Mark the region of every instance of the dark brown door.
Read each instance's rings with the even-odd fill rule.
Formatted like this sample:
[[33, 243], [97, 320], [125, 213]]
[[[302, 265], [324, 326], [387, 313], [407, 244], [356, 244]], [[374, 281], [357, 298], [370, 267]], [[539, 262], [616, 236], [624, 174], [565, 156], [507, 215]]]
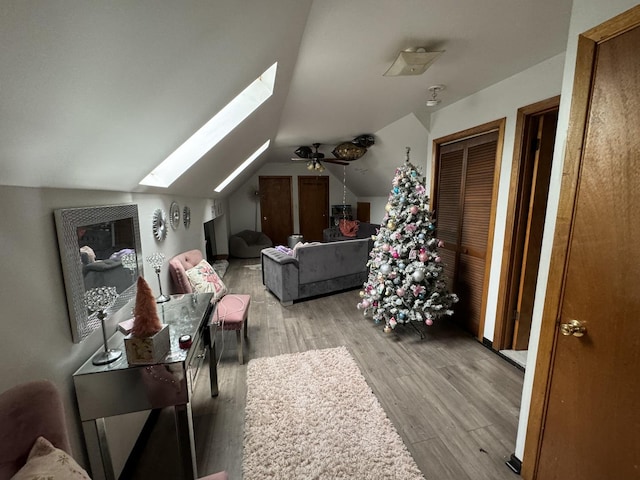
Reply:
[[[554, 269], [553, 260], [547, 296], [559, 294], [557, 308], [546, 307], [543, 324], [555, 326], [549, 385], [545, 416], [540, 430], [541, 440], [536, 478], [540, 480], [565, 479], [595, 480], [608, 479], [640, 479], [640, 264], [638, 250], [640, 235], [640, 86], [640, 8], [636, 7], [633, 19], [636, 27], [617, 36], [604, 35], [602, 29], [592, 32], [595, 42], [581, 38], [571, 119], [577, 119], [575, 106], [585, 97], [586, 124], [571, 122], [565, 162], [565, 178], [572, 176], [573, 180], [563, 184], [553, 258], [564, 255], [561, 269]], [[561, 335], [561, 329], [570, 334], [570, 325], [575, 319], [587, 329], [583, 336]], [[579, 76], [581, 62], [590, 61], [593, 52], [593, 67], [586, 78]], [[619, 19], [610, 23], [613, 29], [625, 31], [624, 21]], [[583, 134], [575, 142], [571, 126]], [[565, 240], [565, 244], [558, 244], [560, 234]], [[593, 71], [591, 89], [588, 81]]]
[[323, 230], [329, 226], [329, 176], [298, 176], [299, 217], [300, 233], [303, 237], [305, 241], [322, 241], [323, 237]]
[[290, 176], [260, 176], [259, 180], [261, 223], [261, 230], [272, 240], [275, 245], [287, 245], [287, 237], [293, 233], [292, 194], [292, 181]]
[[529, 125], [531, 132], [531, 148], [525, 162], [526, 187], [523, 191], [518, 230], [523, 236], [518, 257], [522, 260], [514, 266], [517, 273], [513, 277], [517, 284], [513, 287], [515, 311], [511, 348], [515, 350], [526, 350], [528, 346], [540, 258], [547, 202], [558, 113], [557, 108], [552, 111], [533, 116]]
[[370, 202], [357, 202], [357, 220], [361, 222], [368, 223], [370, 222]]
[[464, 328], [475, 336], [479, 335], [485, 300], [485, 274], [487, 263], [490, 227], [493, 205], [494, 174], [498, 140], [498, 131], [485, 134], [440, 146], [437, 168], [436, 200], [435, 204], [437, 235], [444, 243], [444, 247], [440, 249], [440, 254], [446, 266], [445, 273], [450, 290], [458, 295], [460, 300], [455, 309], [454, 319]]

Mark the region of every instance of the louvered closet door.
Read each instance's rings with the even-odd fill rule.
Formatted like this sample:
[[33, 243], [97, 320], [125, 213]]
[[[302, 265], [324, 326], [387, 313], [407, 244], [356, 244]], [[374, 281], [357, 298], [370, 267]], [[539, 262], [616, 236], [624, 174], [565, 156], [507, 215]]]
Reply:
[[450, 290], [458, 294], [461, 300], [455, 307], [456, 312], [454, 318], [461, 326], [477, 337], [482, 315], [488, 237], [491, 213], [498, 132], [487, 134], [455, 142], [441, 147], [437, 166], [438, 180], [436, 187], [436, 214], [438, 238], [444, 241], [445, 245], [441, 250], [441, 256], [446, 265], [446, 271]]

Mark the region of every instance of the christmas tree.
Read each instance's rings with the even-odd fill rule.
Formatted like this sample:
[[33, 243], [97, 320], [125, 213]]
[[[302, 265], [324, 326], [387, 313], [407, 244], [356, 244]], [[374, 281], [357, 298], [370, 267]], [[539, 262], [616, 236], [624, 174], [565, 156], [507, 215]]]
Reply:
[[423, 322], [429, 326], [438, 318], [453, 313], [451, 306], [459, 300], [456, 295], [447, 291], [443, 274], [444, 266], [438, 253], [438, 247], [444, 246], [435, 236], [435, 224], [429, 206], [429, 201], [424, 184], [424, 179], [409, 161], [409, 149], [407, 149], [407, 159], [404, 165], [396, 170], [381, 226], [374, 239], [374, 245], [367, 265], [369, 269], [368, 278], [360, 294], [361, 298], [358, 308], [371, 315], [376, 323], [385, 322], [385, 331], [389, 332], [399, 324], [416, 325], [410, 322]]

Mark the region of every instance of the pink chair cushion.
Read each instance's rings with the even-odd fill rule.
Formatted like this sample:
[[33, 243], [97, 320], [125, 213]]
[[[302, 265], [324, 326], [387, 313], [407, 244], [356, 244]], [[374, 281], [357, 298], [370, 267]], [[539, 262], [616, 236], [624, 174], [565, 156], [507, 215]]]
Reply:
[[211, 321], [213, 323], [222, 323], [223, 330], [240, 330], [247, 317], [251, 298], [250, 295], [240, 294], [226, 294], [218, 303]]
[[185, 294], [194, 292], [193, 291], [185, 270], [195, 267], [203, 258], [202, 251], [195, 249], [176, 255], [169, 260], [169, 269], [173, 284], [173, 289], [172, 293], [181, 294]]
[[0, 394], [0, 451], [0, 479], [10, 478], [26, 463], [27, 457], [37, 438], [42, 436], [51, 442], [54, 446], [71, 454], [70, 446], [67, 432], [63, 405], [58, 391], [55, 385], [47, 380], [39, 380], [26, 383], [16, 386]]

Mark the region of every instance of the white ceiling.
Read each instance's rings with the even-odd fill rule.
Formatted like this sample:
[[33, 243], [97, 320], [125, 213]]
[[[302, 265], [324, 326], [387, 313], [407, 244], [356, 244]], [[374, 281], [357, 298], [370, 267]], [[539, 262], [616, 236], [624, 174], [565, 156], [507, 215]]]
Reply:
[[[430, 84], [446, 84], [440, 108], [562, 52], [566, 46], [571, 0], [247, 0], [102, 2], [81, 0], [37, 1], [4, 0], [0, 5], [0, 185], [162, 192], [185, 196], [214, 197], [213, 188], [270, 137], [272, 145], [259, 161], [222, 193], [228, 194], [265, 161], [288, 162], [297, 146], [323, 142], [327, 155], [334, 145], [363, 133], [374, 133], [413, 112], [427, 126], [430, 111], [424, 106]], [[274, 96], [166, 190], [138, 186], [138, 181], [276, 60], [279, 64]], [[383, 77], [399, 50], [417, 46], [446, 51], [423, 75], [411, 77]], [[349, 186], [357, 196], [380, 195], [364, 185]], [[359, 162], [395, 161], [375, 158], [375, 145]]]

